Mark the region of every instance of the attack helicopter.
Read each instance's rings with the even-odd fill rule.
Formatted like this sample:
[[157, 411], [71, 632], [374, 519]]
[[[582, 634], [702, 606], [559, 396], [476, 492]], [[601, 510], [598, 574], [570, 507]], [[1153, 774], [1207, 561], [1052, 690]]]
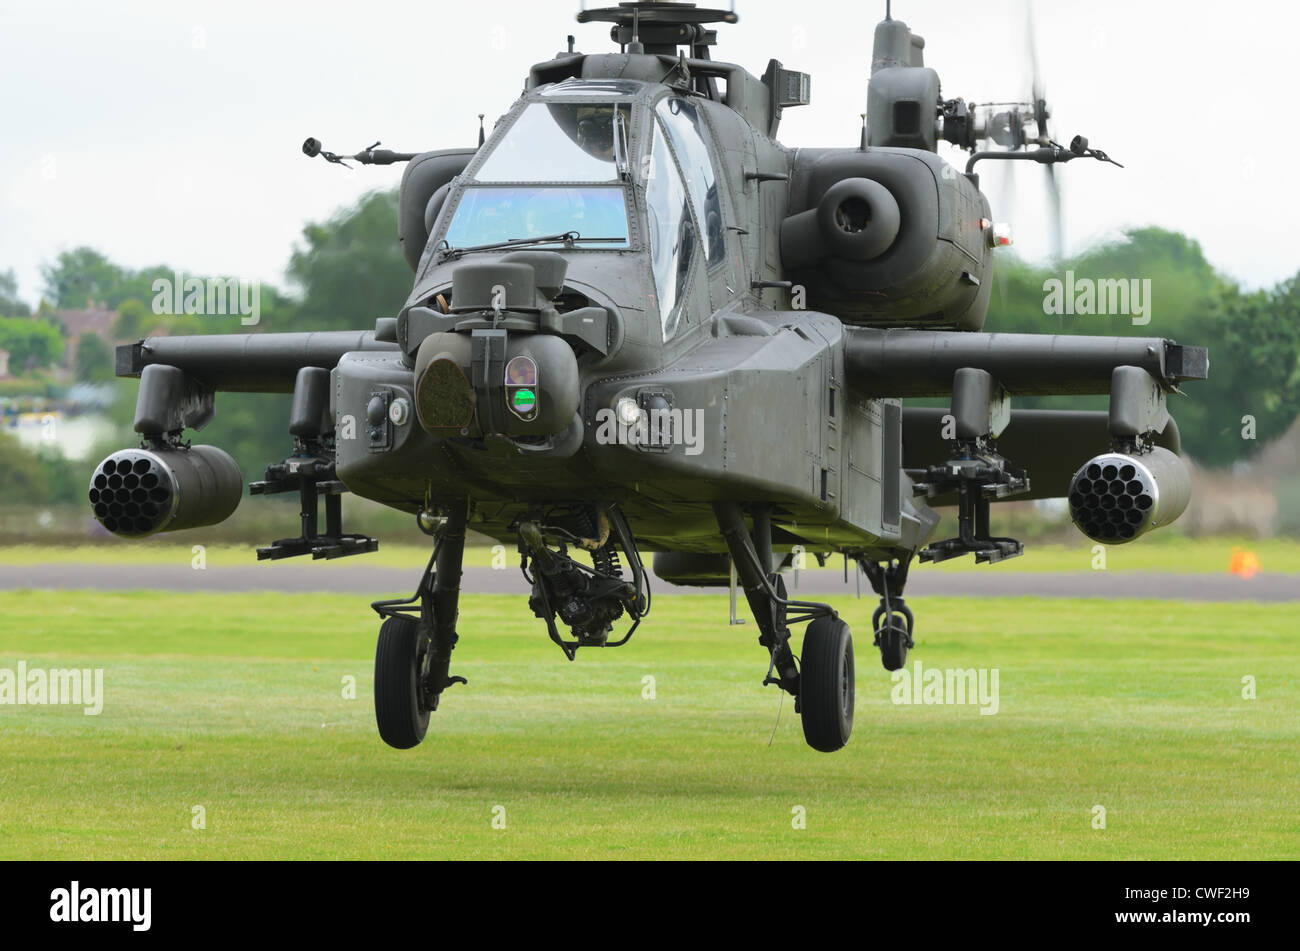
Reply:
[[[672, 585], [742, 588], [768, 663], [763, 683], [793, 695], [807, 744], [827, 753], [845, 746], [854, 724], [855, 656], [850, 627], [830, 604], [791, 597], [782, 573], [796, 550], [855, 562], [879, 596], [870, 634], [885, 669], [901, 669], [915, 643], [915, 618], [903, 595], [912, 565], [968, 555], [990, 565], [1022, 553], [1018, 539], [990, 534], [993, 502], [1064, 496], [1078, 530], [1101, 543], [1124, 544], [1177, 519], [1189, 500], [1189, 478], [1166, 397], [1208, 373], [1207, 349], [1158, 338], [985, 333], [995, 253], [1007, 240], [979, 186], [978, 162], [1112, 160], [1079, 136], [1063, 147], [1050, 137], [1046, 99], [988, 106], [944, 96], [920, 36], [890, 14], [875, 27], [866, 109], [857, 142], [842, 148], [789, 148], [776, 138], [784, 110], [809, 104], [811, 77], [771, 59], [761, 76], [714, 57], [719, 25], [736, 24], [736, 12], [681, 3], [631, 2], [580, 11], [579, 22], [609, 24], [613, 49], [588, 53], [568, 48], [529, 69], [521, 96], [474, 147], [400, 153], [378, 147], [338, 156], [309, 138], [302, 151], [336, 164], [402, 165], [398, 238], [415, 278], [404, 307], [358, 331], [151, 337], [117, 349], [116, 374], [140, 379], [134, 426], [142, 444], [112, 454], [94, 470], [88, 495], [97, 519], [118, 536], [137, 537], [219, 523], [239, 505], [244, 478], [227, 452], [184, 440], [214, 417], [216, 392], [292, 393], [287, 455], [250, 486], [250, 494], [299, 493], [301, 533], [258, 549], [258, 559], [346, 557], [376, 550], [376, 539], [342, 529], [341, 495], [349, 492], [410, 514], [434, 541], [413, 596], [379, 601], [374, 696], [379, 735], [394, 748], [416, 747], [447, 689], [466, 680], [452, 673], [466, 533], [471, 531], [517, 547], [533, 613], [563, 653], [625, 645], [650, 613], [652, 576]], [[1108, 412], [1012, 408], [1013, 397], [1108, 394]], [[944, 504], [957, 506], [957, 536], [933, 540]], [[940, 141], [971, 153], [961, 170], [938, 154]], [[908, 406], [905, 401], [939, 397], [947, 408]], [[798, 657], [792, 630], [805, 624]]]

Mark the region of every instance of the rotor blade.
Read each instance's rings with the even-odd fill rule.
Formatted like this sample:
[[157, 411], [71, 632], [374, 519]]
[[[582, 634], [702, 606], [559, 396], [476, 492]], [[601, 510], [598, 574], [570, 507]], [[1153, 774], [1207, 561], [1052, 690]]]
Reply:
[[1030, 85], [1039, 146], [1050, 144], [1050, 133], [1047, 126], [1047, 120], [1050, 115], [1047, 106], [1045, 87], [1042, 77], [1037, 49], [1036, 31], [1033, 12], [1032, 0], [1024, 0], [1027, 57], [1030, 65]]
[[1054, 165], [1046, 165], [1045, 169], [1047, 177], [1047, 184], [1049, 207], [1049, 226], [1053, 259], [1059, 262], [1063, 256], [1063, 245], [1064, 239], [1062, 209], [1062, 199], [1060, 187], [1060, 180], [1056, 175]]
[[[1024, 0], [1025, 30], [1026, 45], [1031, 77], [1030, 83], [1038, 145], [1043, 146], [1049, 145], [1051, 141], [1047, 120], [1051, 116], [1047, 106], [1046, 93], [1038, 55], [1033, 0]], [[1053, 259], [1059, 262], [1063, 255], [1063, 242], [1062, 199], [1059, 179], [1056, 174], [1054, 165], [1045, 165], [1048, 200], [1048, 223], [1050, 246]]]
[[1001, 202], [1001, 206], [995, 216], [998, 220], [1010, 223], [1014, 230], [1015, 224], [1016, 194], [1016, 182], [1012, 166], [1019, 163], [1006, 161], [996, 163], [1001, 166], [999, 172], [998, 193]]

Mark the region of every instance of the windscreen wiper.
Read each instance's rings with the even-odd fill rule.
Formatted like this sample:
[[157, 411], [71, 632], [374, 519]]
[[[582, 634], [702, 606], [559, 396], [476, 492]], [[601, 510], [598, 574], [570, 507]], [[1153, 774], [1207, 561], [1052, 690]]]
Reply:
[[622, 243], [626, 238], [584, 238], [578, 231], [568, 231], [551, 235], [524, 237], [460, 248], [453, 247], [443, 242], [443, 246], [438, 249], [440, 263], [445, 261], [458, 259], [465, 254], [483, 251], [497, 250], [541, 244], [563, 243], [566, 249], [572, 250], [576, 243]]

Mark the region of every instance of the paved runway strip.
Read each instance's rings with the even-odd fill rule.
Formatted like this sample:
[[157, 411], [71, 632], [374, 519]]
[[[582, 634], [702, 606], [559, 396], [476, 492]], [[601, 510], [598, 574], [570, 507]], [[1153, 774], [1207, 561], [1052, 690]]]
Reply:
[[[356, 593], [373, 597], [408, 594], [415, 590], [421, 565], [406, 568], [377, 567], [356, 562], [323, 564], [283, 562], [196, 570], [185, 564], [66, 564], [0, 565], [0, 591], [27, 588], [56, 589], [207, 591], [259, 591]], [[1150, 598], [1202, 601], [1300, 602], [1300, 574], [1260, 573], [1248, 580], [1228, 574], [1121, 572], [1096, 571], [1060, 573], [1000, 571], [998, 565], [971, 572], [927, 571], [924, 565], [913, 569], [906, 591], [908, 597], [928, 596]], [[528, 589], [516, 566], [502, 570], [469, 566], [464, 573], [464, 591], [476, 593], [526, 594]], [[797, 589], [787, 572], [787, 588], [798, 596], [855, 595], [857, 588], [851, 575], [846, 585], [840, 571], [801, 571]], [[718, 589], [681, 588], [659, 581], [652, 586], [655, 594], [716, 593]], [[868, 583], [862, 578], [863, 598], [874, 598]]]

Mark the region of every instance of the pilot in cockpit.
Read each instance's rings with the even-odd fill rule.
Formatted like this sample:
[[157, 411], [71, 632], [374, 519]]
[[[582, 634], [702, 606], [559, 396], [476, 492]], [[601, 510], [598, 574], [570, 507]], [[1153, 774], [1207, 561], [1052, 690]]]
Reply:
[[578, 109], [578, 144], [589, 154], [605, 161], [615, 161], [613, 108], [609, 106], [595, 106]]

